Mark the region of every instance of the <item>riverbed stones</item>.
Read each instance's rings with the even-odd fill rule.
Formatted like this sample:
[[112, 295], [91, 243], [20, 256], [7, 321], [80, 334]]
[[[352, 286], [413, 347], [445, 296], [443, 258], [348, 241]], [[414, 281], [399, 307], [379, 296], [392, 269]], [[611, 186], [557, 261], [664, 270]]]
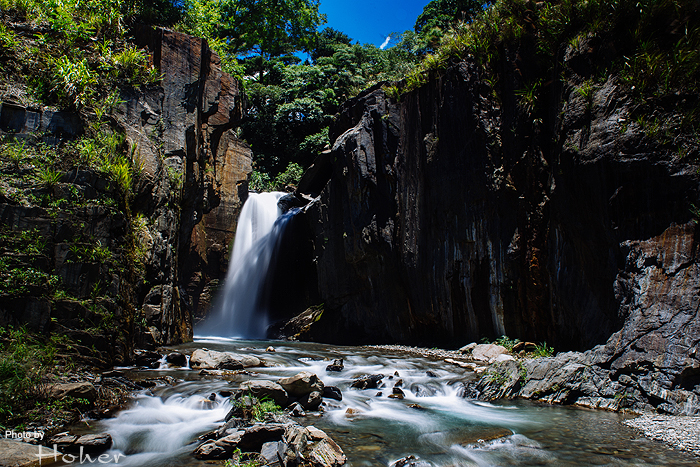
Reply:
[[[284, 466], [303, 465], [315, 467], [339, 467], [345, 464], [346, 458], [341, 448], [324, 432], [312, 426], [308, 428], [302, 426], [283, 415], [276, 415], [274, 423], [258, 423], [239, 429], [233, 433], [219, 439], [211, 439], [204, 442], [194, 450], [193, 454], [197, 459], [204, 460], [230, 459], [234, 452], [239, 449], [242, 453], [240, 459], [258, 459], [268, 466]], [[221, 433], [218, 429], [212, 434]]]
[[248, 381], [241, 383], [239, 389], [245, 392], [249, 392], [258, 399], [263, 399], [267, 397], [273, 400], [278, 405], [281, 407], [286, 407], [288, 400], [288, 394], [282, 386], [272, 381], [266, 380], [257, 380], [253, 381]]

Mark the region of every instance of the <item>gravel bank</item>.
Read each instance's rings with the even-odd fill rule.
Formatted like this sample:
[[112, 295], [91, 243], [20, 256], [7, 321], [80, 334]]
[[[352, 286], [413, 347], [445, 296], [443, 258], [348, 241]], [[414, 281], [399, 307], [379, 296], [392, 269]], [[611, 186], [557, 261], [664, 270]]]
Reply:
[[450, 358], [460, 358], [464, 359], [466, 356], [457, 350], [449, 350], [433, 348], [432, 349], [399, 345], [368, 345], [363, 347], [368, 348], [410, 353], [426, 357], [430, 357], [439, 359]]
[[638, 429], [646, 436], [652, 439], [662, 441], [674, 447], [692, 453], [700, 458], [700, 417], [694, 416], [677, 416], [653, 414], [646, 414], [637, 418], [625, 421], [624, 423], [629, 426]]

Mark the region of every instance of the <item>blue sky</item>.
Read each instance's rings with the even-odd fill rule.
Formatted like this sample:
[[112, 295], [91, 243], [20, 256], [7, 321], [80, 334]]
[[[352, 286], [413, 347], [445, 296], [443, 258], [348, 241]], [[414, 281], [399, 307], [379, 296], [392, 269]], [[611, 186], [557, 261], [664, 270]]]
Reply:
[[355, 41], [362, 43], [370, 43], [380, 47], [391, 32], [402, 32], [408, 29], [413, 29], [417, 17], [430, 0], [357, 0], [353, 1], [341, 0], [321, 0], [319, 11], [327, 15], [327, 24], [320, 28], [331, 27], [345, 33]]

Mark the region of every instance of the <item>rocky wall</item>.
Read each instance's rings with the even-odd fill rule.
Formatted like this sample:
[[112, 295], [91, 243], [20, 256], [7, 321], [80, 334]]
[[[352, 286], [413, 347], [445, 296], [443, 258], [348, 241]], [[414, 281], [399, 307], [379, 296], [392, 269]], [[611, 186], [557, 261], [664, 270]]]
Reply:
[[[576, 89], [586, 77], [574, 74], [560, 84], [554, 75], [540, 93], [536, 115], [521, 105], [516, 92], [528, 77], [527, 50], [507, 55], [497, 91], [481, 78], [485, 71], [469, 60], [458, 62], [397, 102], [375, 87], [344, 105], [331, 131], [333, 173], [318, 205], [312, 208], [319, 293], [325, 309], [312, 337], [331, 342], [401, 342], [431, 345], [456, 345], [502, 335], [552, 345], [558, 350], [586, 350], [598, 345], [593, 363], [605, 374], [599, 389], [625, 374], [618, 393], [636, 392], [646, 405], [670, 404], [671, 411], [697, 396], [698, 361], [695, 356], [700, 334], [693, 324], [697, 317], [696, 228], [692, 210], [699, 197], [697, 164], [693, 158], [680, 159], [674, 147], [652, 136], [637, 117], [639, 105], [614, 75], [594, 86], [589, 99]], [[696, 96], [680, 96], [654, 103], [656, 118], [679, 119]]]
[[164, 29], [143, 27], [135, 30], [136, 42], [150, 50], [154, 64], [163, 76], [160, 87], [129, 96], [121, 107], [119, 119], [148, 177], [141, 190], [136, 206], [150, 218], [149, 231], [153, 246], [148, 267], [152, 279], [149, 290], [144, 290], [143, 307], [147, 312], [152, 336], [156, 344], [176, 343], [192, 338], [193, 318], [205, 315], [218, 280], [224, 277], [227, 267], [229, 246], [235, 234], [236, 219], [247, 194], [247, 176], [252, 170], [252, 153], [247, 145], [236, 137], [235, 128], [242, 118], [243, 98], [237, 81], [222, 71], [220, 60], [203, 39]]

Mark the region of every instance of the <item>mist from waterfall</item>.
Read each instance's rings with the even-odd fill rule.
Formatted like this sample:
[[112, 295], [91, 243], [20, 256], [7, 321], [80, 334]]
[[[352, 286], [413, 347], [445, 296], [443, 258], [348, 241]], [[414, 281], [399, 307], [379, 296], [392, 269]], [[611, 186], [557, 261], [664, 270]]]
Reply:
[[225, 282], [217, 301], [207, 319], [195, 328], [196, 335], [253, 338], [264, 338], [269, 324], [265, 307], [266, 300], [262, 296], [266, 279], [271, 269], [275, 251], [280, 241], [284, 228], [295, 212], [293, 210], [283, 214], [277, 205], [278, 200], [286, 193], [272, 192], [270, 193], [251, 193], [244, 205], [239, 218], [233, 249]]

